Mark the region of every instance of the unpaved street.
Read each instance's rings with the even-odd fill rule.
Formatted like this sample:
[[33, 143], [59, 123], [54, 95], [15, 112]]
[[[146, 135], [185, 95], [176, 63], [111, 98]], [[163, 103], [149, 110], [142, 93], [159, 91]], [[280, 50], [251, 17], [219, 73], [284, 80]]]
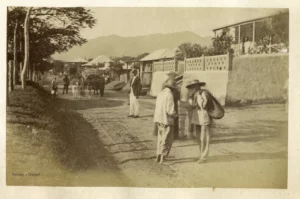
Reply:
[[[140, 119], [127, 118], [128, 112], [127, 98], [125, 93], [117, 93], [107, 91], [104, 98], [92, 95], [91, 98], [74, 99], [70, 96], [60, 96], [58, 103], [61, 107], [76, 111], [82, 115], [82, 119], [93, 127], [106, 152], [101, 156], [102, 162], [109, 159], [106, 173], [100, 174], [97, 169], [87, 166], [86, 171], [76, 172], [76, 181], [72, 181], [72, 185], [93, 186], [105, 184], [106, 178], [116, 178], [123, 175], [115, 186], [158, 187], [230, 187], [285, 188], [287, 184], [287, 115], [284, 109], [284, 105], [259, 105], [246, 107], [226, 108], [226, 116], [221, 120], [215, 121], [212, 133], [209, 162], [200, 165], [196, 163], [198, 152], [198, 146], [195, 140], [178, 140], [174, 142], [168, 162], [162, 165], [155, 163], [156, 137], [152, 135], [153, 121], [153, 112], [155, 100], [145, 96], [140, 99], [141, 103]], [[180, 118], [185, 118], [185, 108], [180, 108]], [[109, 171], [110, 166], [119, 168], [114, 172]], [[184, 128], [184, 119], [181, 119], [181, 128]], [[109, 182], [107, 186], [113, 186]]]

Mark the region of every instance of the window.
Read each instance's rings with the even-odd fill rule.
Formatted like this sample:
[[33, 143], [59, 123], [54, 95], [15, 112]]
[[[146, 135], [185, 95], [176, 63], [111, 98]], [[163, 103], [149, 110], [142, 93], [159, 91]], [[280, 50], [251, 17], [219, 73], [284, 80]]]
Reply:
[[248, 41], [252, 42], [253, 40], [253, 23], [251, 23], [249, 24], [241, 25], [241, 39], [240, 37], [241, 41], [240, 40], [241, 44], [247, 37]]
[[263, 30], [263, 26], [264, 27], [266, 22], [267, 22], [266, 20], [262, 20], [262, 21], [255, 22], [255, 41], [257, 45], [261, 45], [261, 39], [264, 34]]

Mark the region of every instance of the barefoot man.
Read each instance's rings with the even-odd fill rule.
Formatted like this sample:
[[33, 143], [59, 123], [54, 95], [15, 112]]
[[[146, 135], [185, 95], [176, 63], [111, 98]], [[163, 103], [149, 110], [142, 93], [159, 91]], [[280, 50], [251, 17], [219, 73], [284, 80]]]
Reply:
[[158, 127], [157, 150], [157, 162], [163, 163], [165, 159], [168, 155], [171, 149], [174, 137], [174, 120], [177, 116], [177, 114], [175, 110], [174, 98], [173, 93], [172, 91], [176, 90], [176, 86], [175, 81], [171, 79], [167, 81], [165, 85], [166, 87], [159, 93], [157, 97], [154, 118], [154, 122], [157, 123]]

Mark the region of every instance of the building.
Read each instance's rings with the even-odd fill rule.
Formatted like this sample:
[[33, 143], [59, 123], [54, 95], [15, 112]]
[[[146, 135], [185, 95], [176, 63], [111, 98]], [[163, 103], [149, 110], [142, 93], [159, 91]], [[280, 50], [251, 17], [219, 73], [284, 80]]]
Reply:
[[109, 67], [111, 62], [113, 62], [108, 56], [104, 55], [101, 55], [95, 58], [91, 61], [87, 63], [82, 65], [84, 67], [95, 67], [102, 68], [102, 70], [104, 66], [105, 69]]
[[80, 69], [81, 65], [82, 65], [88, 62], [88, 61], [82, 58], [77, 58], [72, 60], [66, 61], [64, 63], [64, 73], [66, 74], [73, 75], [77, 75], [75, 74], [80, 73]]
[[124, 81], [126, 84], [130, 79], [130, 72], [134, 67], [134, 62], [125, 62], [122, 60], [118, 61], [122, 64], [123, 74], [120, 75], [120, 81]]
[[150, 86], [151, 84], [153, 69], [153, 63], [156, 62], [164, 60], [165, 61], [174, 60], [176, 55], [176, 50], [177, 52], [178, 48], [173, 48], [171, 49], [162, 49], [156, 50], [151, 53], [140, 60], [140, 75], [142, 82], [142, 84], [146, 86]]
[[[255, 48], [258, 49], [262, 48], [262, 46], [261, 37], [264, 35], [263, 28], [266, 24], [271, 23], [272, 18], [276, 15], [274, 14], [275, 15], [264, 16], [266, 17], [257, 18], [232, 24], [224, 26], [214, 29], [213, 30], [215, 37], [221, 34], [224, 29], [229, 29], [229, 33], [233, 38], [233, 42], [232, 47], [236, 55], [237, 54], [248, 54], [250, 48], [250, 50]], [[270, 48], [275, 46], [279, 44], [269, 44], [268, 48]], [[289, 13], [284, 13], [287, 14]]]

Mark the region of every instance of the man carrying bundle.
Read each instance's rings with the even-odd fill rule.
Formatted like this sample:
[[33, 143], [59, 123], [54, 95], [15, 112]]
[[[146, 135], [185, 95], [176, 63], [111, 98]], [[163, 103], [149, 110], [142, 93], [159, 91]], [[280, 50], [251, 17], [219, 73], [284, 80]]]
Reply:
[[192, 108], [192, 115], [191, 122], [194, 126], [199, 144], [199, 149], [200, 151], [198, 163], [206, 163], [209, 152], [210, 138], [210, 131], [212, 119], [221, 119], [224, 115], [224, 110], [216, 99], [212, 96], [210, 92], [205, 89], [200, 88], [206, 85], [206, 82], [201, 82], [197, 80], [191, 80], [186, 87], [193, 93], [190, 97], [189, 104]]

